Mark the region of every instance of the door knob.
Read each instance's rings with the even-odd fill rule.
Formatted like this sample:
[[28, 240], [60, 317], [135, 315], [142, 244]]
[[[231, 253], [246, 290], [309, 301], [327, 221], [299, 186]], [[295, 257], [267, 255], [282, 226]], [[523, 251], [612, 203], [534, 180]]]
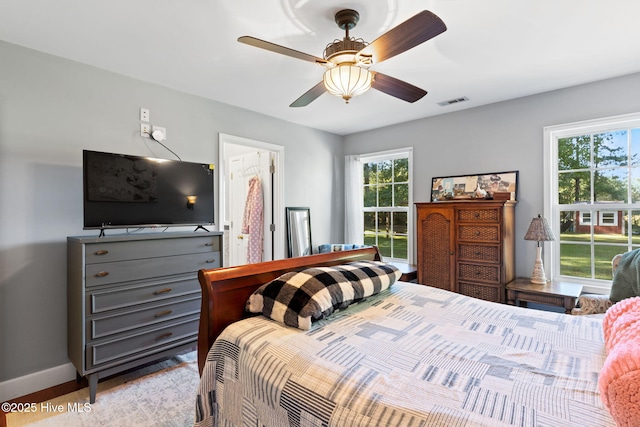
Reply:
[[242, 240], [243, 238], [244, 240], [244, 236], [242, 235], [238, 235], [237, 238]]

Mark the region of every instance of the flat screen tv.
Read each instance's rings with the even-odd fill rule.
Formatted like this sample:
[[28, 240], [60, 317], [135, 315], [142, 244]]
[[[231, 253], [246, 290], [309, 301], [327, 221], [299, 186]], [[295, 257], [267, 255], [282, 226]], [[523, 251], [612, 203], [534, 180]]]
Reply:
[[83, 187], [84, 229], [97, 229], [141, 227], [184, 226], [203, 227], [214, 224], [214, 172], [213, 165], [173, 160], [165, 160], [129, 155], [83, 150]]

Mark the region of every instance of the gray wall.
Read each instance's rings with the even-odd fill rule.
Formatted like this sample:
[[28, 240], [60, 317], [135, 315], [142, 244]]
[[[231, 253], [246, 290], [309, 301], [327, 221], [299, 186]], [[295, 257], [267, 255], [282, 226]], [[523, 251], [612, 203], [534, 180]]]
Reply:
[[414, 147], [414, 202], [429, 201], [431, 177], [515, 170], [519, 170], [518, 204], [516, 208], [516, 272], [518, 276], [531, 276], [535, 257], [535, 244], [522, 240], [532, 218], [543, 211], [543, 130], [545, 126], [604, 117], [640, 111], [640, 74], [627, 76], [461, 111], [351, 135], [345, 137], [345, 154], [359, 154], [410, 146]]
[[517, 208], [517, 275], [530, 276], [535, 254], [534, 245], [521, 239], [532, 217], [542, 210], [542, 130], [544, 126], [640, 111], [640, 74], [614, 79], [449, 114], [347, 136], [343, 138], [197, 97], [12, 45], [0, 41], [0, 243], [0, 382], [68, 363], [66, 352], [66, 235], [96, 234], [82, 231], [82, 190], [81, 149], [89, 149], [172, 158], [170, 154], [148, 139], [139, 137], [139, 107], [151, 109], [151, 122], [167, 128], [167, 144], [185, 160], [217, 163], [218, 133], [225, 133], [285, 146], [285, 205], [290, 206], [310, 206], [314, 242], [341, 242], [343, 233], [343, 154], [367, 153], [406, 146], [414, 146], [414, 201], [428, 201], [431, 176], [510, 170], [520, 170], [519, 202]]
[[6, 43], [0, 42], [0, 209], [0, 382], [68, 363], [66, 352], [66, 236], [96, 234], [82, 231], [82, 150], [86, 149], [171, 158], [171, 154], [151, 140], [139, 136], [139, 108], [145, 107], [151, 110], [151, 123], [167, 128], [168, 141], [164, 142], [184, 160], [218, 163], [218, 133], [225, 133], [285, 146], [285, 206], [311, 206], [314, 241], [340, 241], [343, 234], [342, 146], [340, 137], [176, 91]]

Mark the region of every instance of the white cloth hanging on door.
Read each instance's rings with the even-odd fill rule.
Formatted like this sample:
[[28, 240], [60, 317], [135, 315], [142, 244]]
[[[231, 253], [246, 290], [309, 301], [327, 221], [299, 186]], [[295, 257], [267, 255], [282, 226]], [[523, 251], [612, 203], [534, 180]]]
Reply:
[[249, 181], [249, 188], [244, 209], [242, 229], [242, 234], [249, 234], [249, 241], [247, 247], [247, 262], [250, 263], [262, 262], [263, 244], [263, 232], [264, 228], [263, 217], [263, 193], [261, 180], [258, 176], [254, 176]]

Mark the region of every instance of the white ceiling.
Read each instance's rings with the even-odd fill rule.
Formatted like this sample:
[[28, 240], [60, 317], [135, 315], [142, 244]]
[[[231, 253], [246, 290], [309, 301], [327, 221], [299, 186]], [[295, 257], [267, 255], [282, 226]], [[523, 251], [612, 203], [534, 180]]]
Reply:
[[[0, 0], [0, 39], [62, 57], [311, 127], [343, 135], [365, 130], [640, 71], [640, 1], [632, 0], [110, 0]], [[336, 11], [350, 7], [360, 12], [360, 21], [350, 35], [370, 41], [422, 10], [430, 10], [444, 21], [449, 29], [437, 37], [371, 68], [428, 90], [428, 94], [413, 105], [373, 90], [347, 103], [326, 93], [305, 108], [290, 108], [289, 104], [321, 80], [322, 66], [237, 43], [238, 36], [249, 35], [320, 57], [327, 44], [344, 35], [333, 20]], [[469, 102], [443, 107], [436, 103], [467, 96]]]

